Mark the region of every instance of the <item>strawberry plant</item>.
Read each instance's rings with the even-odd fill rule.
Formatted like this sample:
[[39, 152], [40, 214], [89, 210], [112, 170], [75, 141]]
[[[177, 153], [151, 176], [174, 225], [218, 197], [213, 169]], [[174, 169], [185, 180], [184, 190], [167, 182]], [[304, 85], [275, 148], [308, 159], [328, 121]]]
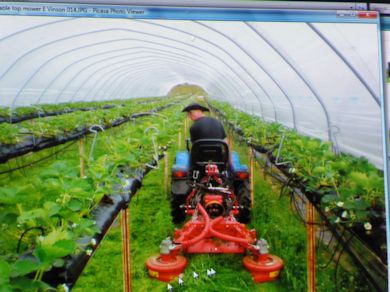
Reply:
[[[99, 133], [99, 141], [93, 154], [87, 163], [86, 170], [87, 178], [80, 178], [78, 168], [79, 159], [77, 151], [73, 151], [68, 159], [63, 158], [51, 163], [47, 163], [44, 168], [32, 168], [28, 176], [18, 173], [1, 178], [4, 186], [0, 188], [0, 204], [2, 224], [0, 230], [4, 236], [0, 241], [0, 269], [4, 269], [4, 273], [0, 279], [0, 283], [11, 290], [18, 289], [19, 283], [25, 283], [25, 287], [43, 288], [47, 286], [41, 281], [43, 273], [55, 267], [60, 267], [64, 265], [63, 258], [71, 254], [76, 254], [83, 251], [87, 253], [90, 247], [78, 244], [79, 237], [96, 233], [95, 223], [90, 216], [92, 210], [104, 195], [112, 193], [121, 182], [117, 175], [118, 167], [126, 165], [131, 169], [142, 167], [154, 157], [155, 152], [152, 141], [152, 135], [144, 133], [147, 127], [154, 127], [159, 129], [161, 135], [153, 137], [158, 145], [165, 145], [170, 142], [177, 129], [181, 115], [177, 107], [167, 110], [170, 117], [175, 120], [168, 124], [160, 117], [143, 117], [142, 121], [120, 126], [121, 130], [103, 132]], [[15, 243], [19, 240], [23, 248], [20, 252], [29, 251], [29, 257], [20, 262], [20, 254], [13, 252]], [[141, 106], [147, 109], [156, 105], [148, 104]], [[33, 231], [37, 228], [41, 229], [43, 234]], [[25, 276], [33, 274], [33, 280]], [[16, 174], [19, 180], [13, 180]]]
[[256, 117], [243, 112], [237, 111], [228, 104], [209, 100], [208, 102], [218, 107], [219, 111], [230, 121], [236, 121], [237, 125], [243, 132], [247, 140], [253, 143], [258, 143], [263, 147], [271, 151], [274, 158], [278, 155], [278, 148], [282, 135], [281, 129], [286, 133], [278, 160], [285, 163], [284, 167], [290, 168], [298, 180], [304, 184], [307, 192], [316, 192], [323, 195], [322, 200], [323, 209], [329, 213], [333, 222], [347, 224], [351, 226], [355, 224], [369, 226], [369, 222], [377, 217], [379, 213], [372, 210], [372, 206], [379, 210], [384, 210], [384, 185], [383, 172], [377, 169], [364, 158], [357, 158], [347, 154], [336, 155], [332, 150], [330, 142], [300, 135], [296, 131], [287, 129], [276, 123], [267, 124]]
[[0, 144], [16, 144], [26, 140], [26, 134], [33, 135], [34, 138], [41, 138], [39, 137], [52, 138], [58, 136], [64, 136], [68, 133], [83, 127], [88, 128], [93, 125], [99, 124], [103, 126], [107, 125], [120, 118], [129, 118], [133, 114], [137, 112], [145, 112], [168, 103], [177, 99], [178, 98], [171, 98], [163, 99], [159, 98], [154, 102], [146, 103], [138, 103], [137, 100], [131, 100], [124, 103], [124, 106], [112, 108], [107, 110], [96, 110], [92, 112], [75, 112], [60, 116], [47, 117], [26, 121], [16, 124], [3, 124], [0, 130]]

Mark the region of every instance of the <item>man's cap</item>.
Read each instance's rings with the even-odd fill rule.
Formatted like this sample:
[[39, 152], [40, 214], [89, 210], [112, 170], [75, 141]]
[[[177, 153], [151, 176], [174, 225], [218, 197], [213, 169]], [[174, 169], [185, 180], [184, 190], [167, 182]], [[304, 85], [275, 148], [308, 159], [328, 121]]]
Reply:
[[182, 111], [183, 112], [188, 112], [192, 110], [198, 110], [205, 111], [209, 111], [209, 109], [197, 103], [193, 103], [185, 107]]

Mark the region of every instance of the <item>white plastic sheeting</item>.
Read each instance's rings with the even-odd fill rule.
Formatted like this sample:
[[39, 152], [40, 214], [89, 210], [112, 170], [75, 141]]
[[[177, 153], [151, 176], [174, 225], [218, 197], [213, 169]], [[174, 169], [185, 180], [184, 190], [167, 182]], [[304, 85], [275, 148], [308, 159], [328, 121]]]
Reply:
[[0, 16], [0, 105], [14, 107], [31, 104], [82, 101], [91, 101], [165, 95], [173, 86], [186, 82], [199, 85], [205, 89], [212, 98], [229, 102], [238, 108], [259, 116], [268, 122], [275, 121], [295, 129], [304, 134], [331, 141], [343, 151], [366, 157], [379, 167], [383, 169], [380, 103], [380, 73], [377, 26], [373, 24], [251, 22], [217, 21], [141, 20], [12, 16]]

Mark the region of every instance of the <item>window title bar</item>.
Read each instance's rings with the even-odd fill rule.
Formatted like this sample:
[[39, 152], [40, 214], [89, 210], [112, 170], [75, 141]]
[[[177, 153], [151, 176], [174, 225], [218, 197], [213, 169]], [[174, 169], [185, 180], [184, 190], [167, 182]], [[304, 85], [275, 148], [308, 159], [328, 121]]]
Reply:
[[[123, 5], [146, 6], [191, 7], [218, 8], [240, 8], [249, 9], [253, 8], [276, 9], [332, 9], [355, 10], [368, 10], [367, 3], [335, 2], [302, 1], [241, 1], [233, 0], [229, 1], [225, 0], [211, 0], [207, 1], [203, 0], [72, 0], [73, 1], [65, 0], [50, 0], [48, 1], [41, 1], [41, 3], [58, 3], [73, 4], [77, 1], [77, 4], [104, 5]], [[36, 1], [28, 1], [21, 1], [24, 2], [38, 2]], [[0, 0], [0, 3], [6, 1]]]
[[261, 21], [316, 22], [354, 22], [377, 23], [379, 16], [378, 12], [368, 11], [342, 10], [291, 10], [263, 9], [199, 8], [171, 7], [155, 7], [133, 6], [109, 5], [101, 5], [42, 3], [28, 3], [0, 2], [0, 15], [18, 15], [41, 16], [74, 17], [116, 18], [153, 19], [190, 20], [208, 20], [231, 21]]

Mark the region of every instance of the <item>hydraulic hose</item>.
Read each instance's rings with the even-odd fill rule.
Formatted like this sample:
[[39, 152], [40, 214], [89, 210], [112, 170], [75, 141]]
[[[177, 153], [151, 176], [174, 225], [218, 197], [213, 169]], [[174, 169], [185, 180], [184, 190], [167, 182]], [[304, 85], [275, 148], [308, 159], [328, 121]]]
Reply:
[[203, 217], [205, 221], [205, 226], [201, 233], [197, 236], [190, 240], [188, 240], [181, 242], [182, 247], [185, 248], [194, 244], [198, 242], [204, 238], [208, 233], [210, 229], [210, 219], [206, 211], [200, 203], [198, 203], [197, 206], [198, 209], [203, 216]]

